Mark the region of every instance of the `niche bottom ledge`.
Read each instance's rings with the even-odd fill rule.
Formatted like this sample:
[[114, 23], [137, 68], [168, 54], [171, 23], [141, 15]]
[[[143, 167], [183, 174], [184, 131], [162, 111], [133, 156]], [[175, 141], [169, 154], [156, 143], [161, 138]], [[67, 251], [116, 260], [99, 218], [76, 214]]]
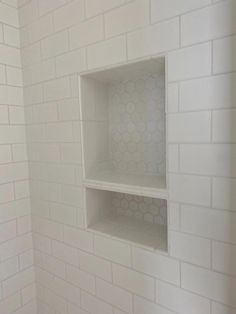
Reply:
[[165, 177], [156, 176], [152, 175], [138, 175], [132, 174], [118, 173], [114, 171], [99, 171], [94, 173], [87, 177], [84, 181], [84, 185], [87, 187], [94, 188], [111, 191], [127, 193], [152, 197], [164, 199], [168, 199], [168, 192], [166, 188], [166, 182]]
[[167, 252], [167, 226], [158, 224], [154, 224], [142, 221], [125, 216], [111, 215], [106, 217], [98, 219], [100, 220], [93, 224], [88, 227], [91, 231], [108, 235], [112, 237], [130, 242], [134, 244], [142, 246], [146, 248], [151, 249]]

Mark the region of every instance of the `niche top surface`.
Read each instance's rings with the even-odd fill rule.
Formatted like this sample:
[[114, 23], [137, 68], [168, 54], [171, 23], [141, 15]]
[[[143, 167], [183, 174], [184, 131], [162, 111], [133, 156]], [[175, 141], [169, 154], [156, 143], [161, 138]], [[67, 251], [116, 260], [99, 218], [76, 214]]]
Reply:
[[94, 188], [111, 191], [128, 193], [132, 194], [145, 196], [150, 197], [154, 197], [163, 199], [167, 199], [168, 195], [166, 187], [166, 182], [165, 177], [156, 176], [152, 175], [141, 175], [115, 172], [111, 170], [107, 170], [98, 172], [100, 171], [94, 173], [87, 177], [84, 181], [85, 186], [89, 187]]
[[167, 252], [167, 225], [153, 224], [143, 221], [127, 217], [128, 216], [111, 215], [106, 217], [99, 219], [99, 221], [90, 226], [89, 225], [89, 229], [96, 232], [109, 235], [114, 238], [122, 239], [131, 243], [134, 244], [145, 247], [145, 248], [163, 251]]
[[135, 63], [122, 65], [117, 67], [98, 71], [90, 73], [81, 75], [83, 77], [106, 83], [110, 83], [117, 82], [124, 80], [134, 79], [141, 75], [150, 74], [154, 74], [159, 73], [160, 75], [165, 73], [165, 57], [160, 57], [156, 59], [152, 59], [141, 61]]

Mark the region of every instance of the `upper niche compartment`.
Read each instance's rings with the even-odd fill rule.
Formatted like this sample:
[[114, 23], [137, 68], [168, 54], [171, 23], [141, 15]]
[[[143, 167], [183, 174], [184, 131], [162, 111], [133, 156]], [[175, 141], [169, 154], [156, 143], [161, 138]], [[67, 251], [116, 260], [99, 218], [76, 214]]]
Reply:
[[166, 147], [165, 124], [165, 58], [159, 58], [92, 73], [80, 76], [80, 83], [82, 118], [85, 182], [87, 186], [142, 195], [166, 198]]

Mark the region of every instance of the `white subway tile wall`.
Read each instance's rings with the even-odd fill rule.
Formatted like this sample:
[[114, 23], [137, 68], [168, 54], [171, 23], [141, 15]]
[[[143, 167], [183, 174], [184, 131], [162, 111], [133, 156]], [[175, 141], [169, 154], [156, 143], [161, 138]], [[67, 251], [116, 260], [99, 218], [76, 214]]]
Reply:
[[33, 261], [31, 217], [29, 193], [29, 170], [28, 172], [24, 108], [23, 87], [21, 61], [19, 20], [18, 18], [17, 1], [0, 1], [0, 135], [0, 235], [0, 312], [5, 314], [18, 313], [26, 313], [31, 306], [32, 314], [36, 313], [36, 296], [32, 292], [35, 288], [35, 279]]
[[[236, 200], [234, 191], [236, 186], [235, 73], [235, 1], [231, 0], [51, 0], [0, 0], [0, 232], [0, 313], [9, 314], [227, 314], [235, 314], [236, 273], [234, 267], [236, 259]], [[169, 250], [167, 254], [142, 248], [102, 235], [96, 235], [85, 229], [84, 192], [82, 185], [82, 165], [80, 99], [78, 88], [78, 75], [84, 71], [107, 67], [165, 54], [167, 62], [167, 104], [168, 178], [170, 194], [168, 220], [169, 230]], [[31, 229], [33, 229], [33, 247]]]

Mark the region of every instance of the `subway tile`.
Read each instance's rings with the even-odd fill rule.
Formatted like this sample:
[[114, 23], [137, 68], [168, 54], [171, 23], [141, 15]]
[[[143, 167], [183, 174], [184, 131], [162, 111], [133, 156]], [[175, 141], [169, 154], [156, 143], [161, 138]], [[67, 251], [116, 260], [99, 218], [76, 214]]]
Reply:
[[29, 303], [30, 302], [35, 302], [36, 296], [36, 286], [33, 282], [33, 284], [31, 284], [22, 289], [22, 302], [24, 305]]
[[16, 143], [20, 143], [25, 142], [26, 137], [25, 130], [24, 126], [0, 126], [0, 143], [3, 144]]
[[54, 1], [40, 0], [40, 2], [38, 4], [39, 15], [43, 15], [58, 8], [58, 7], [62, 6], [68, 2], [67, 0], [60, 0]]
[[[51, 309], [54, 308], [55, 310], [60, 312], [65, 313], [67, 308], [67, 304], [66, 300], [62, 298], [57, 295], [51, 290], [47, 289], [46, 287], [42, 285], [37, 283], [37, 298], [45, 303], [49, 306], [49, 309], [48, 310], [42, 309], [42, 313], [44, 313], [44, 311], [47, 313], [51, 313]], [[41, 313], [39, 309], [37, 310]]]
[[0, 148], [0, 163], [7, 163], [11, 161], [12, 160], [11, 151], [11, 146], [9, 145], [1, 145]]
[[173, 312], [161, 306], [146, 300], [140, 297], [136, 296], [134, 296], [134, 314], [144, 314], [142, 313], [149, 314], [173, 314], [177, 312]]
[[236, 274], [235, 266], [236, 262], [236, 246], [224, 243], [218, 242], [213, 242], [212, 249], [212, 266], [215, 271], [218, 271], [227, 274], [235, 276]]
[[86, 56], [85, 51], [84, 49], [76, 51], [70, 52], [69, 52], [57, 57], [56, 60], [56, 74], [59, 76], [67, 75], [70, 74], [84, 71], [86, 68]]
[[181, 21], [181, 30], [182, 28], [181, 37], [181, 41], [183, 45], [189, 45], [214, 39], [232, 34], [236, 28], [234, 12], [234, 1], [224, 1], [218, 4], [201, 9], [182, 16]]
[[182, 231], [216, 240], [221, 241], [232, 243], [236, 243], [236, 233], [235, 231], [236, 217], [235, 213], [224, 211], [198, 207], [183, 205], [181, 207], [181, 227]]
[[133, 268], [138, 271], [144, 273], [166, 281], [178, 285], [180, 280], [179, 275], [180, 268], [179, 267], [179, 262], [177, 261], [161, 255], [142, 250], [142, 249], [133, 248]]
[[81, 164], [82, 160], [81, 144], [73, 143], [66, 143], [61, 145], [61, 151], [62, 161], [64, 162]]
[[179, 170], [179, 146], [176, 144], [169, 144], [168, 147], [168, 168], [169, 172], [178, 172]]
[[69, 29], [69, 34], [70, 48], [73, 49], [80, 48], [86, 46], [95, 42], [101, 41], [104, 37], [103, 18], [100, 16], [97, 17], [93, 18], [85, 21]]
[[180, 171], [189, 174], [196, 174], [218, 176], [223, 176], [232, 177], [236, 175], [236, 169], [234, 166], [236, 163], [236, 146], [227, 144], [181, 144], [180, 147]]
[[80, 250], [79, 255], [79, 264], [81, 269], [98, 277], [107, 281], [111, 281], [112, 277], [111, 270], [111, 264], [110, 262], [98, 257], [94, 255], [88, 254]]
[[24, 80], [24, 84], [28, 85], [46, 81], [54, 78], [55, 76], [55, 63], [53, 59], [49, 59], [51, 60], [42, 61], [39, 63], [33, 65], [25, 69], [23, 74]]
[[16, 227], [16, 221], [14, 220], [15, 221], [5, 222], [5, 223], [0, 225], [0, 243], [2, 243], [15, 237], [16, 237], [17, 232]]
[[53, 203], [52, 205], [51, 203], [50, 210], [52, 219], [60, 223], [61, 223], [74, 226], [76, 225], [77, 213], [77, 209], [74, 207], [69, 206], [62, 204], [57, 203]]
[[178, 83], [170, 83], [172, 84], [168, 84], [168, 103], [167, 107], [168, 113], [174, 113], [178, 112], [179, 108], [179, 87]]
[[184, 14], [185, 13], [189, 11], [195, 10], [211, 3], [211, 0], [181, 0], [177, 2], [173, 2], [172, 0], [151, 0], [151, 21], [154, 22], [158, 22], [165, 19], [168, 19], [175, 16]]
[[46, 288], [50, 288], [53, 289], [55, 284], [53, 275], [44, 270], [39, 267], [35, 265], [35, 274], [36, 280], [38, 284], [44, 284], [42, 285]]
[[4, 40], [7, 45], [13, 46], [19, 48], [20, 46], [20, 38], [19, 29], [6, 25], [4, 25]]
[[75, 184], [76, 179], [74, 166], [69, 165], [53, 164], [54, 163], [47, 164], [43, 164], [35, 162], [35, 163], [32, 162], [30, 166], [31, 168], [31, 174], [34, 179], [39, 180], [44, 180], [49, 181], [60, 184], [60, 183], [69, 184]]
[[65, 279], [66, 276], [65, 265], [62, 261], [60, 261], [55, 258], [51, 256], [38, 251], [35, 251], [34, 253], [35, 265], [45, 270], [49, 273], [58, 277]]
[[82, 291], [81, 294], [81, 304], [82, 308], [92, 314], [113, 314], [113, 311], [112, 306], [106, 303], [91, 295], [87, 293]]
[[73, 25], [82, 21], [85, 17], [85, 12], [84, 1], [80, 0], [74, 0], [66, 5], [54, 11], [53, 16], [55, 31], [58, 31], [69, 27]]
[[70, 186], [65, 185], [62, 187], [61, 196], [63, 203], [76, 207], [81, 207], [81, 206], [83, 203], [82, 199], [83, 199], [82, 191], [81, 187], [69, 185]]
[[210, 206], [211, 190], [210, 178], [204, 176], [185, 175], [175, 174], [171, 174], [169, 180], [170, 199], [173, 201], [188, 203], [201, 205], [206, 206]]
[[1, 204], [0, 215], [0, 223], [3, 223], [10, 220], [15, 219], [18, 217], [30, 214], [30, 202], [28, 198], [26, 199], [18, 200], [9, 202], [4, 204]]
[[236, 179], [219, 177], [217, 178], [213, 178], [212, 195], [212, 205], [214, 208], [230, 210], [236, 210], [236, 196], [234, 192], [236, 188]]
[[19, 266], [21, 270], [24, 269], [28, 268], [29, 267], [34, 265], [34, 253], [32, 249], [27, 251], [19, 255]]
[[0, 28], [0, 42], [2, 43], [4, 40], [3, 30], [3, 26], [1, 23]]
[[23, 86], [22, 69], [17, 68], [8, 66], [6, 69], [7, 81], [9, 85], [18, 86], [22, 87]]
[[1, 87], [0, 85], [0, 104], [7, 104], [12, 105], [23, 106], [24, 102], [23, 93], [23, 89], [20, 87], [7, 86], [2, 85]]
[[29, 148], [29, 156], [32, 161], [51, 162], [56, 162], [60, 161], [60, 148], [59, 144], [55, 143], [32, 143]]
[[66, 50], [67, 52], [69, 47], [68, 40], [68, 32], [66, 31], [62, 31], [51, 36], [47, 37], [41, 41], [41, 45], [42, 55], [43, 58], [50, 58], [66, 52]]
[[9, 116], [10, 124], [20, 124], [24, 125], [25, 124], [24, 111], [24, 107], [16, 106], [11, 106], [9, 109]]
[[57, 240], [62, 240], [63, 238], [63, 226], [60, 224], [46, 219], [37, 217], [38, 218], [33, 219], [32, 223], [33, 225], [33, 231], [34, 231], [44, 236]]
[[115, 64], [126, 60], [126, 41], [124, 36], [119, 36], [114, 38], [89, 46], [87, 50], [88, 66], [89, 69]]
[[4, 313], [5, 314], [10, 314], [17, 310], [18, 309], [22, 306], [21, 300], [21, 296], [20, 292], [16, 292], [18, 293], [13, 294], [7, 298], [0, 300], [0, 312]]
[[236, 64], [234, 56], [235, 56], [236, 50], [236, 36], [231, 36], [221, 39], [215, 40], [213, 43], [213, 72], [216, 73], [221, 73], [235, 71], [236, 69]]
[[1, 22], [12, 25], [12, 26], [19, 27], [19, 22], [17, 9], [4, 4], [5, 3], [1, 3], [0, 6], [0, 22]]
[[68, 98], [70, 95], [70, 85], [69, 78], [67, 77], [63, 78], [61, 78], [47, 82], [46, 82], [43, 84], [44, 96], [45, 101], [49, 101], [56, 100], [64, 98]]
[[25, 144], [16, 144], [12, 145], [12, 151], [13, 161], [16, 162], [26, 161], [28, 160], [27, 151], [27, 145]]
[[52, 254], [57, 258], [65, 262], [66, 263], [73, 265], [78, 265], [78, 253], [77, 249], [71, 247], [61, 242], [53, 240], [52, 243]]
[[17, 163], [13, 163], [4, 165], [0, 165], [0, 174], [1, 172], [0, 184], [3, 183], [11, 181], [18, 180], [27, 179], [28, 177], [28, 166], [26, 162], [21, 162]]
[[178, 232], [170, 231], [169, 235], [170, 251], [171, 256], [197, 265], [210, 268], [211, 264], [211, 244], [210, 240], [205, 239], [194, 236], [189, 235]]
[[96, 293], [95, 292], [95, 277], [90, 274], [86, 273], [87, 272], [82, 271], [76, 267], [68, 265], [66, 267], [66, 279], [71, 283], [76, 286], [77, 286], [86, 291], [92, 294]]
[[4, 297], [8, 297], [22, 288], [27, 285], [33, 282], [34, 280], [34, 273], [33, 268], [30, 268], [18, 273], [10, 278], [6, 280], [2, 283], [3, 289], [3, 293]]
[[51, 244], [52, 240], [51, 239], [39, 234], [34, 233], [33, 236], [34, 249], [37, 250], [41, 251], [47, 254], [51, 254]]
[[113, 264], [113, 280], [114, 284], [120, 286], [120, 287], [138, 295], [146, 298], [152, 300], [154, 300], [155, 285], [154, 279], [148, 276], [144, 275], [140, 273], [127, 268], [126, 268]]
[[97, 2], [93, 0], [86, 0], [86, 14], [89, 18], [89, 16], [97, 15], [112, 9], [118, 6], [119, 6], [125, 2], [124, 0], [101, 0], [98, 2]]
[[179, 19], [174, 19], [169, 21], [168, 21], [155, 25], [132, 32], [127, 36], [128, 50], [128, 59], [132, 59], [139, 58], [144, 56], [149, 55], [166, 52], [179, 47]]
[[195, 143], [200, 142], [210, 142], [211, 138], [211, 116], [210, 112], [204, 112], [184, 113], [168, 114], [168, 132], [169, 142], [181, 143], [186, 142]]
[[96, 282], [96, 286], [97, 296], [106, 302], [111, 304], [123, 310], [128, 313], [132, 313], [132, 294], [122, 289], [104, 281], [97, 278]]
[[117, 263], [129, 266], [131, 265], [131, 250], [129, 245], [115, 240], [100, 236], [95, 236], [94, 241], [94, 250], [95, 254], [102, 257], [110, 260]]
[[[41, 44], [40, 42], [36, 42], [36, 43], [28, 45], [29, 46], [23, 47], [21, 49], [21, 53], [22, 65], [23, 67], [27, 66], [31, 66], [32, 64], [40, 62], [41, 58]], [[44, 42], [43, 40], [42, 42]]]
[[235, 306], [235, 301], [234, 294], [236, 282], [235, 278], [226, 276], [219, 273], [189, 265], [190, 264], [183, 264], [181, 269], [182, 285], [183, 288], [191, 291], [218, 302], [221, 302], [227, 305], [231, 305]]
[[232, 110], [213, 111], [212, 129], [213, 142], [219, 142], [236, 143], [236, 110], [230, 109]]
[[59, 101], [58, 104], [58, 112], [59, 118], [61, 121], [70, 120], [68, 121], [76, 120], [80, 120], [80, 116], [78, 99], [74, 98], [70, 99], [68, 99]]
[[64, 241], [68, 246], [68, 244], [72, 246], [83, 250], [88, 252], [92, 252], [93, 250], [93, 235], [90, 233], [86, 231], [78, 229], [65, 226], [64, 229]]
[[41, 104], [32, 106], [31, 109], [31, 121], [29, 122], [33, 123], [52, 122], [58, 121], [58, 114], [57, 107], [57, 103], [48, 103], [44, 104]]
[[180, 83], [180, 111], [190, 111], [212, 109], [224, 109], [228, 108], [235, 107], [234, 97], [236, 82], [236, 76], [233, 74], [227, 74], [225, 75], [221, 75], [210, 77], [186, 81]]
[[[25, 105], [29, 105], [42, 102], [43, 98], [43, 88], [41, 84], [36, 84], [38, 85], [29, 86], [24, 88], [24, 95]], [[48, 90], [47, 89], [47, 93], [49, 93], [49, 90]], [[50, 92], [50, 97], [52, 93], [53, 92]], [[51, 87], [52, 89], [52, 86]], [[45, 88], [46, 90], [46, 87]], [[48, 88], [49, 89], [49, 86]], [[48, 98], [48, 95], [47, 96]], [[27, 107], [26, 108], [27, 110]]]
[[19, 234], [23, 234], [31, 232], [32, 228], [31, 221], [31, 217], [30, 215], [26, 215], [28, 216], [21, 217], [17, 219], [17, 233]]
[[3, 281], [10, 277], [14, 275], [19, 271], [18, 264], [18, 260], [17, 256], [15, 256], [1, 263], [0, 264], [0, 280]]
[[149, 2], [141, 0], [136, 0], [136, 1], [128, 3], [125, 5], [115, 9], [105, 14], [104, 13], [105, 32], [107, 37], [113, 36], [128, 32], [134, 29], [143, 27], [149, 23]]
[[5, 67], [6, 69], [5, 65], [1, 64], [3, 65], [0, 65], [0, 82], [1, 84], [5, 84], [6, 82], [6, 72]]
[[25, 235], [19, 236], [0, 245], [1, 259], [2, 261], [14, 256], [15, 256], [27, 250], [32, 249], [32, 238], [31, 234], [27, 234]]
[[228, 306], [215, 302], [213, 302], [212, 305], [212, 314], [234, 314], [235, 310], [235, 309], [227, 307]]
[[169, 202], [169, 206], [168, 210], [169, 210], [168, 214], [169, 222], [169, 226], [170, 230], [179, 230], [180, 228], [180, 207], [179, 203], [171, 202]]
[[30, 1], [28, 1], [26, 0], [26, 3], [20, 7], [19, 8], [18, 13], [19, 11], [19, 17], [20, 25], [21, 27], [31, 23], [36, 19], [38, 18], [38, 13], [37, 2], [36, 0]]
[[3, 124], [9, 124], [9, 116], [8, 112], [9, 112], [8, 106], [2, 106], [4, 105], [0, 106], [0, 123]]
[[55, 293], [56, 294], [75, 304], [80, 304], [81, 300], [81, 290], [73, 285], [59, 278], [55, 277], [54, 280], [54, 288], [53, 290]]
[[36, 20], [34, 20], [34, 22], [27, 26], [29, 30], [29, 42], [32, 43], [37, 41], [45, 37], [50, 35], [53, 31], [53, 23], [52, 16], [50, 15], [46, 15]]
[[197, 313], [206, 314], [210, 314], [211, 311], [210, 306], [210, 300], [189, 292], [182, 289], [178, 287], [165, 283], [166, 282], [157, 281], [157, 291], [156, 291], [158, 303], [163, 306], [180, 314], [199, 314]]
[[68, 303], [67, 308], [68, 306], [68, 314], [87, 314], [88, 312], [82, 309], [80, 309], [82, 308], [71, 303]]
[[196, 45], [191, 47], [185, 48], [180, 49], [169, 53], [168, 56], [168, 81], [174, 81], [181, 80], [206, 76], [211, 74], [211, 43], [204, 43], [206, 44]]

